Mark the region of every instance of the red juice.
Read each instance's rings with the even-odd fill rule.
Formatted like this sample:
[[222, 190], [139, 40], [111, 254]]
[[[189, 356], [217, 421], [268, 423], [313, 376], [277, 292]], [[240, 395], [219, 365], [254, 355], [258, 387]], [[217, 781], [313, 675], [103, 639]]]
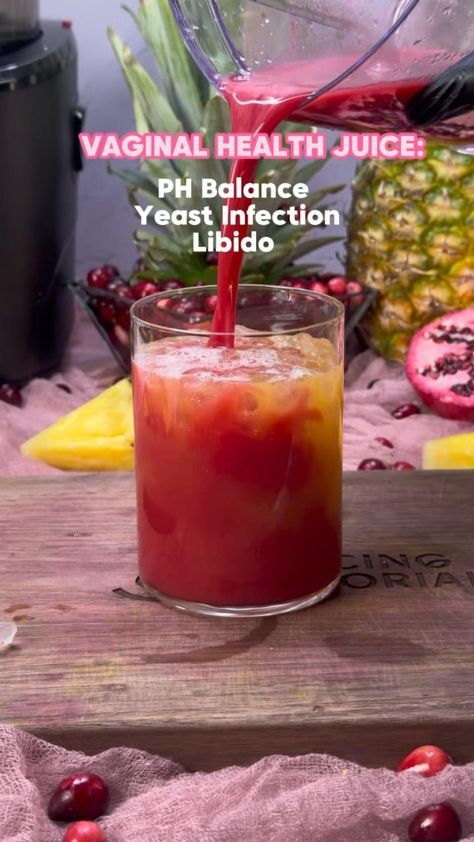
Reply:
[[253, 333], [235, 336], [235, 348], [209, 347], [206, 337], [169, 338], [146, 344], [136, 352], [133, 365], [140, 576], [146, 586], [167, 599], [214, 606], [249, 607], [278, 605], [331, 591], [339, 579], [341, 554], [341, 433], [342, 365], [330, 341], [305, 334], [266, 337]]

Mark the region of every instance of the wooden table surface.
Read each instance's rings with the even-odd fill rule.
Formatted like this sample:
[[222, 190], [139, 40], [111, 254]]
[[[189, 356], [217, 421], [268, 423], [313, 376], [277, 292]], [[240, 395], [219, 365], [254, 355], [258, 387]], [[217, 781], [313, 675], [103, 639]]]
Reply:
[[191, 768], [212, 769], [231, 763], [245, 763], [270, 753], [328, 752], [371, 765], [391, 765], [412, 746], [427, 742], [440, 743], [462, 763], [474, 758], [474, 520], [473, 516], [474, 472], [439, 472], [349, 474], [345, 475], [345, 572], [340, 593], [322, 605], [297, 614], [261, 620], [214, 619], [185, 616], [151, 601], [122, 598], [113, 592], [120, 587], [135, 593], [136, 553], [133, 475], [105, 475], [0, 480], [0, 521], [4, 526], [0, 552], [0, 617], [14, 618], [19, 628], [13, 646], [0, 655], [0, 719], [58, 743], [93, 753], [116, 744], [132, 745], [170, 756]]

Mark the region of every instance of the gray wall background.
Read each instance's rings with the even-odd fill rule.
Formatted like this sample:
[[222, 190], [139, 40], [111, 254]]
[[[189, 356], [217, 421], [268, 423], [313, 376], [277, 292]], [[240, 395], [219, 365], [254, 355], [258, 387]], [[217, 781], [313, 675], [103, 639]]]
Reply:
[[[136, 55], [147, 64], [147, 52], [131, 18], [123, 9], [119, 0], [40, 0], [42, 18], [71, 19], [79, 50], [79, 85], [81, 102], [87, 109], [86, 127], [88, 131], [117, 132], [121, 134], [134, 129], [133, 113], [127, 87], [115, 60], [106, 35], [107, 26], [112, 26], [128, 43]], [[125, 273], [131, 269], [135, 256], [132, 235], [135, 225], [135, 217], [129, 206], [123, 184], [118, 178], [108, 174], [105, 162], [92, 161], [87, 163], [80, 179], [79, 198], [79, 215], [77, 235], [77, 276], [82, 276], [92, 267], [108, 262], [116, 263]], [[318, 177], [318, 184], [350, 182], [354, 169], [353, 161], [330, 161]], [[342, 251], [342, 245], [319, 251], [318, 258], [332, 270], [340, 268], [335, 251]], [[349, 194], [347, 189], [332, 205], [343, 211], [347, 210]], [[132, 8], [138, 5], [138, 0], [128, 0]]]

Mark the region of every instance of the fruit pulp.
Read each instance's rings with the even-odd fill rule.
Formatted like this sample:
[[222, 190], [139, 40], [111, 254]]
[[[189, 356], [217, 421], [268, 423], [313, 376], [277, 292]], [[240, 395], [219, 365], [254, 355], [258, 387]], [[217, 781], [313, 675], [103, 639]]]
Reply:
[[162, 595], [192, 603], [232, 607], [271, 606], [298, 600], [323, 591], [338, 581], [341, 555], [341, 437], [342, 368], [329, 341], [305, 334], [269, 337], [237, 333], [234, 348], [210, 347], [206, 337], [182, 337], [151, 342], [137, 351], [133, 365], [139, 548], [139, 570], [143, 583]]

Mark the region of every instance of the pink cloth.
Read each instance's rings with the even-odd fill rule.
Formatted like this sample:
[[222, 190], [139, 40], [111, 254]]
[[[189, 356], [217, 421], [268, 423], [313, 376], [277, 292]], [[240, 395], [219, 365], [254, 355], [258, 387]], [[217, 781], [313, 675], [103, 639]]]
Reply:
[[474, 842], [474, 764], [462, 767], [449, 767], [436, 777], [425, 779], [412, 770], [399, 775], [386, 769], [370, 770], [332, 757], [314, 754], [296, 758], [278, 756], [268, 757], [247, 768], [234, 767], [211, 773], [190, 773], [168, 760], [128, 748], [116, 748], [92, 757], [58, 748], [12, 728], [0, 727], [0, 839], [4, 842], [60, 842], [65, 831], [47, 819], [46, 809], [49, 796], [63, 777], [73, 771], [89, 771], [100, 775], [109, 786], [111, 793], [110, 813], [100, 821], [109, 842], [286, 842], [290, 839], [300, 842], [406, 842], [408, 825], [412, 816], [425, 805], [448, 800], [457, 811], [463, 824], [463, 842]]
[[[344, 435], [344, 470], [355, 470], [362, 459], [373, 456], [381, 459], [389, 465], [402, 460], [421, 468], [422, 447], [426, 440], [474, 429], [473, 425], [442, 419], [425, 409], [421, 415], [397, 421], [390, 414], [391, 410], [403, 403], [414, 401], [422, 405], [406, 378], [401, 365], [389, 363], [367, 350], [355, 358], [349, 366], [346, 377]], [[121, 370], [110, 355], [104, 342], [84, 314], [79, 312], [64, 372], [47, 379], [34, 379], [23, 391], [25, 402], [22, 410], [0, 402], [0, 475], [38, 475], [57, 474], [61, 472], [42, 463], [23, 457], [19, 450], [21, 443], [65, 414], [91, 398], [121, 375]], [[382, 435], [395, 445], [391, 451], [374, 440]], [[70, 388], [70, 394], [59, 388], [57, 384], [64, 384]], [[370, 390], [366, 387], [374, 380], [378, 381]]]

